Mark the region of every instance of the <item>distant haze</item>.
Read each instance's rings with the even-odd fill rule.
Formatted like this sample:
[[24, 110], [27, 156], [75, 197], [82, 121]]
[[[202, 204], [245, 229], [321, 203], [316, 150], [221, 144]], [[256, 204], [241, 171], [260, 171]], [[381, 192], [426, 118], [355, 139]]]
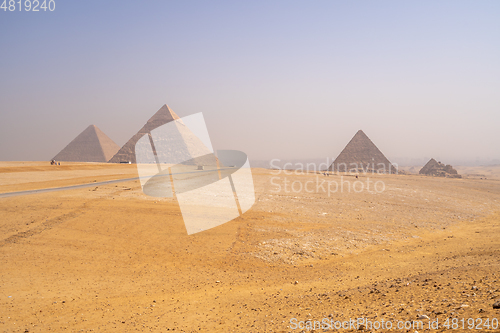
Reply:
[[302, 1], [218, 1], [214, 2], [178, 1], [56, 1], [55, 12], [0, 12], [0, 160], [49, 160], [90, 124], [95, 124], [121, 147], [165, 103], [181, 117], [203, 111], [214, 148], [242, 150], [253, 160], [335, 158], [358, 130], [362, 129], [390, 160], [401, 165], [422, 164], [432, 157], [445, 163], [464, 164], [500, 164], [500, 2], [496, 1]]

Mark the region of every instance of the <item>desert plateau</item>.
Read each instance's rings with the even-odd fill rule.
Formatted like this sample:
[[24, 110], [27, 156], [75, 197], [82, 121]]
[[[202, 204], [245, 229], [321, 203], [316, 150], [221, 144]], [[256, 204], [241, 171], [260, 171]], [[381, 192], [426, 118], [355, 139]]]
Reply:
[[[52, 167], [46, 162], [0, 162], [0, 193], [88, 184], [81, 188], [0, 198], [0, 332], [136, 332], [318, 332], [329, 331], [404, 332], [447, 331], [446, 320], [459, 319], [455, 332], [468, 331], [468, 318], [473, 318], [474, 325], [488, 321], [490, 325], [500, 318], [500, 260], [500, 168], [491, 167], [484, 172], [474, 167], [473, 174], [489, 173], [487, 179], [467, 176], [466, 169], [461, 169], [465, 178], [456, 179], [407, 174], [361, 174], [358, 181], [370, 180], [384, 182], [384, 191], [340, 191], [328, 193], [315, 186], [312, 191], [295, 191], [283, 185], [287, 180], [296, 190], [307, 182], [354, 180], [354, 174], [339, 173], [326, 177], [322, 173], [252, 169], [256, 195], [255, 205], [239, 218], [212, 229], [187, 236], [177, 202], [171, 198], [157, 198], [145, 196], [137, 179], [103, 185], [104, 181], [137, 177], [136, 167], [132, 165], [89, 163], [67, 163]], [[334, 324], [365, 317], [366, 324], [337, 329]], [[368, 322], [391, 322], [394, 327], [370, 327]], [[397, 322], [411, 322], [416, 327], [397, 329]], [[428, 326], [437, 320], [440, 327]], [[333, 326], [313, 326], [326, 322]]]

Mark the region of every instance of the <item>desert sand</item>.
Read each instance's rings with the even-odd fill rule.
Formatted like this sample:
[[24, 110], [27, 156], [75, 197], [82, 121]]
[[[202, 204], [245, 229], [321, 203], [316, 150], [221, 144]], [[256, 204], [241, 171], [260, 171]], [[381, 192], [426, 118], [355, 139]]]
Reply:
[[[52, 166], [45, 162], [0, 162], [0, 193], [91, 183], [98, 185], [86, 188], [0, 199], [0, 332], [96, 331], [109, 332], [301, 332], [293, 327], [293, 321], [344, 321], [361, 317], [374, 321], [422, 321], [425, 329], [363, 329], [370, 332], [447, 331], [443, 325], [448, 318], [466, 319], [500, 320], [500, 310], [492, 305], [500, 299], [500, 180], [489, 170], [473, 169], [474, 174], [486, 174], [491, 177], [454, 179], [413, 175], [369, 175], [370, 180], [384, 182], [384, 191], [343, 192], [327, 193], [323, 191], [284, 191], [284, 180], [304, 185], [308, 181], [355, 181], [354, 175], [342, 174], [328, 177], [311, 173], [287, 175], [264, 169], [252, 169], [256, 193], [256, 204], [241, 217], [213, 229], [188, 236], [177, 203], [172, 199], [162, 199], [144, 196], [138, 180], [100, 186], [96, 183], [106, 180], [137, 177], [135, 165], [76, 163]], [[429, 329], [428, 322], [439, 320], [439, 330]], [[459, 326], [455, 331], [466, 331]]]

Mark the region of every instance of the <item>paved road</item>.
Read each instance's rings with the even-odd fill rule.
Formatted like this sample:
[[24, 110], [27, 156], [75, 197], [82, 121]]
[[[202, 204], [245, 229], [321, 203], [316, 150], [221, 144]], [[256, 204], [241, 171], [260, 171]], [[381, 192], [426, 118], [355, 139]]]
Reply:
[[[14, 192], [0, 193], [0, 198], [4, 198], [25, 195], [44, 193], [51, 192], [77, 189], [97, 186], [116, 183], [131, 181], [141, 179], [138, 177], [133, 177], [135, 178], [130, 178], [113, 180], [75, 185], [61, 187], [40, 189], [23, 191]], [[200, 171], [196, 171], [186, 172], [173, 173], [172, 175], [183, 174], [196, 173], [200, 173], [213, 172], [213, 170], [206, 170]], [[220, 168], [221, 171], [226, 170], [234, 170], [235, 168], [230, 167], [226, 168]]]
[[116, 183], [130, 181], [139, 179], [139, 177], [133, 177], [135, 178], [130, 178], [97, 182], [75, 185], [60, 187], [31, 190], [14, 192], [0, 193], [0, 198], [4, 198], [17, 196], [35, 194], [51, 192], [58, 191], [78, 189], [103, 185]]

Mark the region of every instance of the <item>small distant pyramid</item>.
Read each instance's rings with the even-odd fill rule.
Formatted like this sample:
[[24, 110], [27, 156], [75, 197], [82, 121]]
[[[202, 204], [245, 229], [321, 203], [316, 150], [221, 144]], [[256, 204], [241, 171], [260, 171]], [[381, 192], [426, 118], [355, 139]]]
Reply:
[[439, 168], [439, 163], [433, 158], [431, 158], [426, 164], [419, 172], [419, 174], [429, 174], [431, 173], [433, 169]]
[[138, 140], [145, 134], [149, 133], [153, 130], [167, 123], [180, 118], [166, 105], [163, 105], [147, 122], [120, 150], [109, 160], [110, 163], [114, 163], [127, 162], [136, 163], [135, 146]]
[[52, 159], [57, 161], [80, 162], [106, 162], [119, 150], [119, 146], [113, 141], [96, 126], [91, 124]]
[[457, 171], [450, 165], [446, 165], [442, 163], [437, 161], [432, 157], [423, 168], [419, 172], [419, 174], [437, 176], [442, 177], [457, 178], [461, 178]]
[[362, 130], [359, 130], [350, 141], [328, 169], [330, 171], [344, 172], [389, 173], [397, 173], [397, 170]]

